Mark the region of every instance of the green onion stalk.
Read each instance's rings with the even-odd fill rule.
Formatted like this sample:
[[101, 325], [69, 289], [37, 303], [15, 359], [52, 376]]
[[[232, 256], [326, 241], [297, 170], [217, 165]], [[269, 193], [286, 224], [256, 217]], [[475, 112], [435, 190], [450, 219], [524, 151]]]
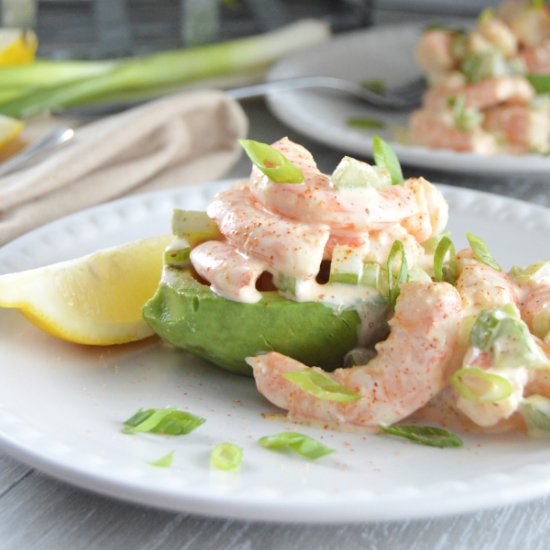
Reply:
[[[319, 43], [328, 37], [329, 31], [324, 22], [305, 20], [284, 27], [271, 32], [226, 42], [163, 52], [126, 59], [103, 61], [41, 61], [29, 66], [0, 69], [0, 112], [8, 116], [25, 118], [50, 110], [58, 110], [101, 102], [107, 99], [121, 101], [128, 97], [135, 99], [137, 93], [170, 89], [209, 79], [224, 77], [233, 77], [237, 74], [263, 71], [281, 57], [299, 49]], [[7, 94], [2, 101], [3, 89], [20, 90], [18, 96]]]

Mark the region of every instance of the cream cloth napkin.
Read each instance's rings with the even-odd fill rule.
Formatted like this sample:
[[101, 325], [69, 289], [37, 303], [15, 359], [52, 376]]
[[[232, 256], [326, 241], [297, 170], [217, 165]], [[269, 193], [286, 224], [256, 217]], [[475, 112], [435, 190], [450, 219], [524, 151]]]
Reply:
[[125, 195], [207, 181], [220, 177], [238, 158], [240, 150], [236, 140], [245, 136], [249, 125], [240, 105], [221, 92], [208, 90], [183, 93], [167, 97], [88, 124], [78, 129], [73, 140], [36, 165], [0, 178], [0, 245], [39, 225], [84, 208]]

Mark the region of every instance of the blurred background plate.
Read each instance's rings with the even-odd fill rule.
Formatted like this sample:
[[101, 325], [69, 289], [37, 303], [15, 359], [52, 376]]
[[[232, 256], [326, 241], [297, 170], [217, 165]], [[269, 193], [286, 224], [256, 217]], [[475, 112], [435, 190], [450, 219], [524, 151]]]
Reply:
[[[376, 132], [392, 143], [402, 163], [439, 170], [460, 172], [481, 175], [501, 174], [512, 175], [539, 175], [548, 174], [550, 170], [550, 157], [539, 155], [500, 155], [487, 156], [406, 145], [396, 142], [395, 136], [407, 128], [409, 113], [387, 112], [371, 108], [359, 100], [335, 92], [316, 90], [294, 90], [268, 95], [268, 104], [275, 115], [292, 129], [329, 146], [364, 157], [371, 156], [372, 137]], [[387, 25], [340, 35], [328, 42], [286, 58], [277, 64], [268, 75], [269, 80], [305, 75], [325, 75], [338, 77], [358, 82], [369, 80], [381, 80], [390, 88], [407, 82], [421, 75], [414, 58], [414, 51], [420, 35], [426, 23]], [[386, 126], [384, 130], [365, 130], [348, 127], [347, 120], [352, 117], [371, 118], [384, 122]]]

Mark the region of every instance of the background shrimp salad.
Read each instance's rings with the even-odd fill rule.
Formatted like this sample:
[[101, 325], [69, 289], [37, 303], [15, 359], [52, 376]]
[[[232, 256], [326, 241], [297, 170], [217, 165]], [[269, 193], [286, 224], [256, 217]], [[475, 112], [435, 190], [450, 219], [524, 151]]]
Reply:
[[417, 60], [426, 75], [430, 88], [424, 97], [422, 108], [413, 112], [410, 118], [410, 138], [413, 143], [429, 147], [484, 154], [504, 153], [521, 154], [536, 152], [546, 154], [550, 149], [550, 61], [550, 11], [543, 2], [508, 0], [496, 10], [488, 9], [482, 13], [471, 31], [439, 27], [429, 28], [423, 35], [417, 47]]

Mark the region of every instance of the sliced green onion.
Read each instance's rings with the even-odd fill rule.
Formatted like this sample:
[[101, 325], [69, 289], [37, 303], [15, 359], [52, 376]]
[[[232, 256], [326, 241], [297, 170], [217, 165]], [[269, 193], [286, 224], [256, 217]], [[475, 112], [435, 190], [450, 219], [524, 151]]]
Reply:
[[127, 434], [140, 433], [154, 433], [168, 435], [184, 435], [189, 433], [204, 423], [205, 419], [180, 410], [176, 408], [165, 408], [163, 409], [141, 409], [130, 418], [124, 422], [122, 431]]
[[544, 397], [540, 395], [533, 395], [524, 399], [520, 404], [519, 411], [523, 417], [527, 426], [528, 431], [530, 435], [537, 436], [545, 435], [546, 436], [550, 435], [550, 399]]
[[440, 428], [428, 426], [406, 425], [394, 425], [390, 426], [379, 426], [384, 434], [404, 438], [423, 445], [442, 448], [453, 448], [460, 447], [464, 444], [459, 437], [448, 431]]
[[511, 368], [524, 366], [534, 369], [548, 369], [549, 361], [544, 352], [540, 349], [525, 323], [521, 318], [519, 312], [514, 304], [507, 304], [495, 310], [482, 310], [473, 325], [470, 334], [470, 343], [484, 352], [491, 351], [493, 364], [500, 368]]
[[493, 342], [495, 331], [500, 321], [493, 311], [486, 310], [481, 310], [472, 327], [470, 334], [470, 343], [482, 351], [488, 351]]
[[[396, 240], [393, 244], [387, 259], [387, 276], [388, 296], [388, 300], [394, 308], [400, 292], [400, 284], [406, 282], [408, 279], [408, 270], [405, 250], [403, 244], [400, 240]], [[395, 259], [398, 254], [401, 254], [401, 263], [399, 269], [397, 279], [394, 278], [392, 267]]]
[[329, 448], [316, 440], [306, 435], [296, 432], [282, 432], [269, 436], [264, 436], [258, 440], [259, 445], [270, 450], [290, 449], [303, 457], [312, 460], [314, 460], [335, 452], [334, 450]]
[[171, 466], [173, 461], [173, 458], [175, 451], [172, 451], [158, 459], [150, 462], [150, 464], [157, 467], [161, 467], [166, 468]]
[[277, 183], [299, 184], [304, 181], [304, 175], [300, 168], [295, 165], [284, 156], [281, 152], [267, 144], [252, 140], [238, 140], [253, 164], [259, 168], [271, 180]]
[[532, 8], [537, 9], [543, 9], [546, 5], [546, 0], [530, 0], [529, 2], [529, 6]]
[[235, 444], [224, 442], [215, 446], [210, 455], [210, 465], [216, 469], [226, 471], [234, 471], [240, 468], [243, 456], [243, 452], [241, 448]]
[[389, 171], [393, 185], [399, 184], [404, 181], [403, 175], [400, 163], [395, 152], [391, 146], [380, 137], [376, 135], [373, 138], [373, 155], [374, 161], [377, 166], [385, 167]]
[[550, 93], [550, 75], [543, 75], [533, 74], [531, 75], [526, 75], [527, 79], [538, 95]]
[[374, 118], [369, 118], [353, 117], [347, 119], [346, 123], [349, 127], [361, 129], [384, 129], [386, 126], [385, 122]]
[[488, 372], [476, 367], [469, 367], [457, 370], [451, 377], [451, 383], [458, 393], [467, 400], [482, 403], [491, 403], [500, 401], [509, 397], [513, 391], [513, 387], [509, 380], [501, 376]]
[[502, 271], [500, 266], [490, 252], [487, 245], [483, 240], [476, 236], [470, 233], [466, 233], [466, 236], [470, 245], [472, 251], [476, 259], [494, 269], [497, 271]]
[[331, 401], [346, 402], [356, 401], [362, 398], [360, 394], [336, 382], [329, 376], [313, 370], [306, 370], [302, 371], [287, 372], [283, 374], [285, 378], [306, 392], [320, 399]]
[[[450, 238], [444, 235], [440, 240], [435, 250], [434, 257], [434, 279], [439, 282], [444, 281], [454, 284], [456, 280], [457, 267], [456, 252], [454, 245]], [[445, 259], [449, 254], [449, 261], [445, 267]]]
[[366, 89], [384, 96], [387, 90], [387, 87], [384, 81], [380, 79], [372, 79], [366, 80], [361, 82], [361, 86]]

